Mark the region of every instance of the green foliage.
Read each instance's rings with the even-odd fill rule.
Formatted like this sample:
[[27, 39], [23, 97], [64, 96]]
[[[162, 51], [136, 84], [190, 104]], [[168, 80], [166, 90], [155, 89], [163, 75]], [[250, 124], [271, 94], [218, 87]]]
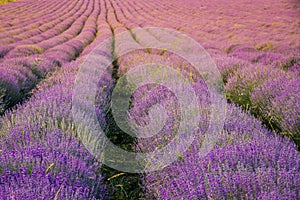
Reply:
[[10, 3], [16, 1], [14, 0], [0, 0], [0, 5]]
[[0, 88], [0, 115], [4, 113], [3, 112], [5, 111], [4, 101], [5, 91], [3, 88]]
[[[101, 171], [103, 176], [108, 177], [104, 181], [105, 184], [109, 185], [109, 191], [112, 195], [113, 199], [124, 199], [133, 200], [142, 197], [143, 193], [141, 178], [142, 174], [132, 173], [124, 173], [121, 171], [116, 170], [105, 165], [103, 165]], [[127, 151], [132, 151], [136, 144], [134, 140], [136, 139], [122, 131], [116, 124], [113, 118], [112, 112], [110, 109], [106, 116], [108, 123], [108, 127], [105, 132], [110, 141], [119, 147]], [[124, 158], [120, 158], [121, 161]]]
[[267, 51], [274, 50], [274, 49], [273, 45], [269, 42], [259, 45], [256, 45], [256, 49], [259, 51]]

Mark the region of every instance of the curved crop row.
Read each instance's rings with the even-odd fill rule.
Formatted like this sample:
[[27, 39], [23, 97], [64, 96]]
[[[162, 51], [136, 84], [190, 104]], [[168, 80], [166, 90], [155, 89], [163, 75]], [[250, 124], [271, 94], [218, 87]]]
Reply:
[[96, 36], [92, 42], [85, 48], [84, 49], [81, 55], [84, 56], [88, 54], [89, 53], [102, 42], [106, 39], [112, 36], [112, 32], [111, 28], [107, 22], [106, 21], [107, 11], [105, 5], [106, 4], [102, 1], [99, 2], [100, 11], [99, 15], [97, 19], [96, 26], [97, 31]]
[[[42, 53], [40, 48], [33, 45], [29, 46], [17, 49], [15, 54], [15, 56], [13, 52], [7, 57], [11, 57], [11, 59], [4, 59], [3, 64], [3, 68], [5, 72], [2, 77], [1, 86], [1, 113], [5, 110], [18, 102], [23, 99], [34, 86], [36, 84], [37, 80], [44, 76], [48, 72], [55, 68], [57, 62], [50, 58], [45, 56], [32, 56], [28, 57], [28, 55], [33, 54]], [[75, 31], [75, 34], [81, 31], [80, 24], [83, 25], [85, 20], [87, 17], [86, 15], [81, 18], [80, 23], [75, 26], [75, 28], [78, 27], [77, 31]], [[27, 74], [29, 73], [33, 75], [27, 77], [19, 73], [16, 69], [28, 71]], [[22, 58], [18, 59], [19, 61], [15, 62], [14, 59], [17, 56], [21, 56]], [[65, 35], [69, 35], [72, 32], [68, 31]], [[71, 60], [75, 56], [71, 56], [68, 60]], [[23, 50], [23, 56], [19, 50]], [[76, 20], [76, 15], [72, 17]], [[82, 14], [79, 12], [78, 17]], [[91, 5], [89, 11], [91, 11]], [[93, 33], [95, 35], [95, 29]], [[11, 70], [14, 69], [14, 72]], [[74, 27], [73, 30], [74, 33]]]
[[[239, 199], [297, 199], [300, 195], [297, 189], [300, 185], [299, 167], [300, 157], [295, 145], [287, 138], [283, 138], [274, 134], [264, 127], [259, 120], [255, 118], [248, 113], [244, 113], [240, 108], [228, 104], [226, 119], [222, 132], [213, 150], [204, 158], [200, 156], [201, 139], [196, 139], [189, 150], [178, 157], [178, 161], [160, 171], [146, 174], [144, 178], [145, 188], [148, 194], [147, 198], [164, 199], [226, 199], [230, 198]], [[176, 114], [178, 115], [176, 100], [167, 89], [159, 86], [147, 85], [137, 89], [131, 99], [131, 107], [129, 112], [132, 120], [138, 125], [143, 126], [149, 123], [151, 119], [148, 112], [151, 107], [158, 103], [164, 107], [168, 116], [166, 124], [156, 136], [144, 139], [137, 139], [137, 150], [143, 152], [150, 152], [165, 145], [176, 135]], [[172, 66], [171, 62], [180, 66], [180, 62], [170, 55], [151, 54], [150, 60], [146, 52], [138, 52], [118, 59], [120, 76], [132, 68], [141, 64], [158, 63]], [[235, 72], [251, 66], [249, 62], [233, 58], [223, 59], [220, 56], [218, 64], [225, 76], [230, 78]], [[194, 88], [199, 96], [199, 101], [203, 103], [203, 108], [207, 108], [207, 98], [205, 94], [205, 83], [196, 80]], [[198, 137], [202, 138], [207, 126], [209, 118], [204, 118], [208, 113], [202, 115], [202, 124], [199, 128]], [[166, 62], [165, 57], [171, 58]], [[296, 84], [296, 79], [291, 86]]]
[[299, 167], [300, 158], [295, 146], [292, 142], [270, 134], [266, 129], [262, 128], [260, 122], [241, 111], [233, 106], [229, 106], [227, 110], [227, 116], [224, 129], [220, 138], [214, 149], [203, 159], [199, 154], [199, 141], [194, 141], [191, 148], [181, 156], [179, 160], [159, 172], [146, 175], [145, 182], [148, 194], [160, 199], [228, 199], [297, 199], [300, 195], [298, 190], [299, 186]]
[[[7, 32], [9, 39], [2, 39], [1, 43], [0, 58], [4, 57], [5, 55], [15, 48], [19, 47], [21, 45], [29, 45], [41, 41], [50, 37], [53, 37], [58, 34], [62, 31], [69, 25], [68, 22], [65, 22], [60, 25], [61, 26], [55, 27], [59, 22], [63, 21], [65, 16], [63, 16], [53, 21], [44, 24], [40, 22], [39, 26], [34, 25], [35, 27], [36, 28], [27, 31], [23, 31], [23, 27], [20, 33], [22, 33], [14, 38], [11, 38], [9, 34]], [[33, 36], [37, 34], [40, 34], [36, 36]], [[80, 3], [79, 5], [77, 4], [80, 8]], [[49, 31], [45, 32], [43, 32], [47, 30]], [[74, 10], [76, 11], [78, 8]]]
[[36, 56], [38, 57], [17, 58], [6, 60], [6, 62], [0, 64], [1, 71], [0, 76], [0, 96], [1, 98], [0, 113], [3, 113], [4, 111], [18, 103], [28, 96], [32, 88], [34, 88], [41, 78], [45, 76], [48, 72], [53, 71], [60, 64], [55, 61], [42, 56]]
[[96, 0], [94, 4], [89, 7], [94, 10], [90, 14], [85, 16], [84, 20], [84, 24], [82, 29], [79, 34], [75, 37], [64, 43], [60, 45], [58, 45], [46, 51], [45, 54], [48, 57], [52, 57], [60, 61], [61, 62], [66, 61], [70, 61], [77, 57], [82, 52], [85, 47], [93, 41], [97, 33], [97, 19], [100, 11], [99, 8], [99, 2], [100, 1]]
[[[15, 45], [19, 43], [25, 42], [35, 36], [42, 34], [46, 31], [48, 31], [54, 28], [62, 22], [70, 17], [70, 11], [73, 15], [81, 6], [81, 4], [75, 3], [72, 4], [64, 4], [62, 5], [57, 9], [58, 11], [54, 18], [53, 15], [47, 16], [42, 17], [46, 19], [49, 20], [43, 23], [42, 23], [34, 24], [30, 24], [30, 29], [26, 30], [23, 29], [25, 28], [21, 26], [22, 31], [18, 32], [18, 28], [13, 29], [18, 33], [12, 36], [14, 40], [15, 38], [15, 43], [12, 43], [12, 45]], [[7, 39], [8, 38], [6, 38], [5, 38], [1, 40], [2, 45]], [[7, 37], [11, 37], [12, 33]], [[8, 42], [12, 42], [14, 41], [6, 41]]]
[[[59, 9], [65, 4], [60, 3], [57, 5], [50, 4], [46, 3], [42, 4], [39, 4], [32, 10], [28, 12], [33, 12], [33, 16], [31, 16], [27, 14], [26, 16], [22, 16], [19, 11], [15, 13], [11, 13], [18, 16], [25, 19], [23, 20], [25, 21], [20, 21], [15, 19], [15, 16], [11, 21], [11, 23], [8, 19], [4, 20], [10, 25], [6, 27], [4, 32], [0, 33], [0, 38], [10, 37], [16, 34], [19, 34], [23, 32], [31, 29], [36, 26], [40, 25], [44, 23], [49, 22], [49, 20], [53, 19], [53, 12], [56, 13], [56, 10], [61, 11], [63, 11]], [[2, 25], [3, 28], [6, 25]]]
[[246, 67], [240, 68], [233, 73], [231, 77], [227, 78], [228, 82], [225, 88], [226, 90], [226, 95], [229, 100], [241, 106], [262, 120], [271, 130], [278, 131], [282, 134], [291, 136], [298, 145], [300, 144], [299, 137], [300, 137], [299, 126], [300, 120], [299, 116], [300, 110], [299, 103], [300, 105], [299, 87], [300, 89], [299, 75], [295, 66], [297, 66], [299, 59], [294, 55], [285, 56], [285, 55], [277, 53], [250, 51], [241, 50], [239, 51], [233, 51], [233, 55], [241, 59], [247, 60], [255, 64], [250, 64]]
[[[25, 26], [30, 24], [31, 23], [38, 23], [39, 19], [41, 19], [41, 21], [47, 20], [46, 16], [50, 18], [48, 19], [52, 19], [51, 12], [57, 14], [58, 14], [57, 11], [61, 10], [62, 13], [61, 7], [62, 8], [68, 6], [77, 2], [72, 2], [68, 3], [64, 2], [64, 1], [57, 4], [48, 5], [50, 4], [46, 2], [35, 2], [37, 1], [32, 2], [30, 8], [27, 8], [29, 4], [28, 2], [26, 5], [20, 3], [23, 3], [19, 1], [20, 2], [16, 2], [17, 5], [21, 4], [20, 5], [16, 11], [12, 11], [4, 12], [6, 11], [4, 8], [3, 17], [1, 14], [1, 17], [5, 18], [8, 20], [1, 22], [7, 24], [7, 23], [11, 25], [12, 26], [6, 26], [4, 27], [8, 30], [13, 30], [13, 26]], [[21, 17], [21, 19], [16, 20], [16, 16]], [[29, 14], [30, 12], [31, 16], [27, 14]], [[45, 9], [48, 7], [48, 10]]]
[[[201, 141], [195, 141], [191, 150], [180, 156], [178, 161], [159, 172], [145, 175], [145, 187], [148, 191], [149, 198], [166, 199], [200, 199], [204, 198], [223, 199], [231, 198], [284, 199], [297, 199], [300, 195], [297, 189], [299, 185], [299, 168], [293, 166], [299, 166], [300, 158], [295, 146], [289, 139], [274, 135], [262, 125], [260, 121], [230, 104], [227, 110], [227, 116], [222, 135], [215, 149], [205, 158], [197, 157]], [[250, 62], [232, 57], [225, 57], [220, 54], [217, 58], [217, 64], [224, 79], [227, 83], [227, 88], [232, 87], [237, 90], [242, 89], [234, 97], [242, 100], [254, 98], [259, 101], [255, 106], [261, 106], [261, 110], [267, 112], [269, 117], [273, 117], [273, 120], [280, 120], [283, 126], [297, 131], [299, 123], [299, 94], [298, 90], [300, 81], [294, 75], [284, 72], [280, 68], [260, 65], [255, 66]], [[135, 122], [142, 126], [149, 123], [148, 111], [155, 104], [160, 103], [166, 107], [168, 116], [177, 112], [171, 101], [175, 99], [162, 88], [151, 86], [138, 89], [131, 100], [131, 108], [130, 115]], [[147, 152], [152, 151], [164, 145], [174, 135], [175, 119], [171, 118], [155, 139], [138, 139], [138, 149]], [[125, 59], [118, 59], [120, 76], [133, 67], [149, 62], [145, 54], [133, 54]], [[154, 63], [165, 63], [161, 54], [160, 59], [152, 56]], [[170, 55], [165, 57], [178, 64]], [[273, 101], [266, 106], [261, 101]], [[281, 87], [277, 86], [283, 81], [287, 82]], [[271, 149], [271, 153], [261, 150], [263, 149]], [[203, 94], [204, 89], [199, 89], [199, 94]], [[267, 79], [266, 85], [260, 85]], [[253, 90], [257, 92], [250, 96]], [[245, 94], [249, 98], [242, 98]], [[244, 106], [248, 103], [239, 103]], [[160, 36], [152, 35], [158, 39]], [[274, 82], [275, 77], [279, 80]], [[166, 101], [165, 96], [169, 97]], [[254, 160], [257, 156], [259, 159]]]
[[40, 85], [38, 90], [30, 101], [19, 107], [17, 111], [8, 113], [1, 120], [2, 127], [1, 128], [0, 141], [1, 150], [0, 179], [2, 186], [0, 190], [0, 194], [5, 197], [10, 197], [13, 193], [17, 199], [25, 196], [29, 198], [43, 198], [92, 199], [102, 199], [107, 195], [105, 185], [102, 184], [103, 178], [99, 173], [101, 165], [86, 149], [76, 136], [76, 132], [72, 123], [71, 103], [72, 99], [72, 89], [78, 66], [78, 62], [74, 62], [67, 65], [51, 79], [49, 79]]
[[[55, 46], [61, 43], [69, 40], [77, 35], [81, 31], [85, 21], [87, 17], [90, 13], [92, 8], [88, 8], [88, 4], [92, 4], [92, 1], [85, 1], [81, 7], [80, 11], [76, 13], [72, 17], [72, 18], [77, 20], [71, 24], [73, 25], [60, 34], [54, 34], [54, 37], [50, 38], [46, 40], [43, 40], [37, 43], [33, 44], [33, 47], [30, 45], [19, 46], [12, 51], [6, 56], [11, 57], [12, 57], [31, 54], [41, 54], [46, 50]], [[27, 51], [33, 48], [37, 48], [38, 52], [34, 51], [30, 52]], [[59, 33], [59, 30], [56, 31]]]
[[283, 54], [284, 53], [274, 52], [270, 51], [266, 52], [260, 50], [253, 49], [249, 51], [245, 51], [245, 49], [240, 49], [242, 50], [236, 49], [238, 50], [234, 50], [228, 55], [232, 56], [245, 60], [246, 60], [252, 63], [259, 63], [265, 65], [267, 65], [276, 66], [283, 69], [288, 69], [298, 63], [300, 63], [300, 59], [299, 52], [297, 56], [297, 54], [292, 52], [287, 55]]
[[[22, 1], [23, 2], [19, 1], [12, 4], [2, 5], [1, 7], [3, 8], [3, 12], [1, 12], [1, 17], [5, 17], [9, 20], [13, 20], [14, 19], [14, 15], [19, 11], [27, 12], [31, 10], [36, 8], [41, 3], [38, 1], [29, 1], [30, 3]], [[19, 15], [24, 16], [26, 16], [26, 13], [19, 13]], [[1, 25], [2, 23], [6, 24], [8, 24], [3, 21], [1, 21]]]
[[[94, 1], [85, 1], [81, 4], [77, 4], [79, 10], [74, 9], [71, 13], [64, 15], [72, 18], [69, 20], [65, 21], [58, 26], [54, 30], [46, 31], [44, 35], [54, 36], [46, 41], [42, 34], [37, 36], [38, 43], [18, 45], [5, 56], [1, 64], [3, 71], [1, 78], [1, 112], [21, 101], [27, 96], [29, 92], [43, 76], [49, 72], [54, 70], [56, 66], [60, 66], [62, 62], [69, 61], [77, 57], [84, 47], [90, 43], [94, 38], [96, 34], [96, 21], [99, 14], [99, 7], [94, 11]], [[56, 22], [62, 21], [63, 17]], [[59, 31], [63, 31], [61, 35]], [[25, 71], [27, 75], [24, 75]]]

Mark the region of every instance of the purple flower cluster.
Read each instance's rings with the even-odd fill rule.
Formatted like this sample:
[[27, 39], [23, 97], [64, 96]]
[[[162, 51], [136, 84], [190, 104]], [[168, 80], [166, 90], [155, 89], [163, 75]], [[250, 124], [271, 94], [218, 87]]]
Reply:
[[18, 103], [23, 99], [28, 96], [29, 92], [34, 88], [38, 81], [42, 78], [49, 72], [54, 70], [59, 64], [53, 60], [49, 59], [42, 56], [34, 56], [32, 57], [25, 57], [9, 59], [5, 59], [4, 62], [0, 63], [0, 70], [1, 68], [0, 77], [0, 87], [2, 92], [1, 99], [1, 106], [3, 109], [3, 111], [9, 108]]
[[299, 115], [300, 111], [300, 82], [299, 77], [288, 78], [284, 76], [279, 76], [275, 78], [267, 81], [263, 84], [256, 87], [251, 95], [251, 101], [256, 110], [263, 119], [267, 121], [271, 126], [275, 125], [277, 129], [278, 128], [285, 134], [291, 135], [295, 139], [297, 144], [299, 144], [300, 131], [299, 127], [300, 123], [300, 119]]
[[[280, 68], [286, 70], [297, 71], [297, 66], [299, 65], [300, 61], [300, 56], [299, 52], [297, 48], [286, 47], [282, 46], [275, 49], [271, 51], [260, 51], [254, 48], [242, 46], [237, 45], [237, 47], [233, 47], [230, 52], [229, 55], [230, 56], [243, 60], [247, 61], [251, 63], [256, 64], [255, 63], [263, 65], [267, 65], [273, 68], [273, 67]], [[295, 68], [294, 70], [292, 69]]]
[[252, 64], [247, 61], [233, 57], [226, 56], [222, 55], [216, 55], [218, 56], [214, 56], [213, 58], [223, 78], [223, 82], [227, 82], [230, 77], [237, 71], [241, 70], [246, 67]]
[[263, 65], [267, 65], [276, 66], [282, 68], [288, 68], [292, 67], [295, 62], [299, 62], [299, 56], [293, 55], [286, 55], [279, 53], [273, 52], [269, 52], [249, 51], [251, 52], [243, 51], [236, 51], [238, 52], [234, 52], [230, 53], [230, 55], [241, 59], [246, 60], [252, 63], [259, 63]]
[[[166, 112], [167, 116], [164, 127], [156, 134], [150, 138], [142, 138], [138, 139], [138, 151], [142, 151], [151, 152], [167, 143], [169, 139], [175, 136], [177, 127], [179, 126], [179, 120], [180, 112], [178, 103], [173, 93], [165, 87], [150, 84], [144, 86], [140, 88], [133, 94], [132, 101], [132, 107], [130, 110], [130, 115], [133, 121], [139, 126], [145, 126], [152, 122], [148, 113], [152, 106], [156, 104], [160, 104]], [[159, 112], [154, 114], [158, 118], [161, 116]], [[164, 119], [160, 119], [161, 122]], [[151, 146], [148, 144], [152, 144]]]
[[[299, 126], [300, 120], [299, 116], [300, 110], [299, 106], [300, 102], [299, 89], [300, 88], [299, 79], [297, 72], [297, 61], [296, 57], [293, 57], [294, 67], [289, 67], [289, 71], [284, 71], [286, 64], [280, 68], [276, 67], [274, 63], [263, 63], [266, 65], [256, 64], [250, 65], [245, 68], [237, 70], [228, 80], [228, 82], [225, 87], [226, 91], [226, 95], [229, 100], [241, 106], [246, 109], [250, 109], [252, 114], [254, 114], [259, 118], [273, 130], [280, 131], [282, 134], [291, 136], [298, 145], [299, 143]], [[263, 54], [261, 58], [269, 57]], [[276, 60], [274, 57], [270, 60]]]
[[105, 187], [101, 185], [102, 177], [99, 172], [101, 166], [85, 148], [80, 142], [78, 142], [72, 134], [58, 130], [48, 132], [37, 125], [36, 126], [26, 127], [26, 126], [14, 128], [6, 132], [6, 137], [1, 138], [0, 169], [1, 173], [0, 178], [0, 193], [2, 198], [8, 199], [13, 197], [17, 199], [51, 199], [55, 198], [60, 199], [91, 199], [98, 198], [102, 199], [105, 195]]
[[277, 68], [271, 68], [270, 66], [260, 65], [249, 65], [248, 67], [238, 70], [229, 78], [227, 83], [225, 87], [226, 93], [227, 98], [233, 102], [237, 104], [241, 105], [248, 110], [251, 106], [250, 94], [253, 92], [254, 88], [262, 84], [267, 80], [271, 80], [277, 77], [284, 76], [285, 76], [285, 72]]
[[[159, 171], [146, 174], [144, 178], [144, 183], [148, 196], [160, 199], [266, 199], [296, 199], [300, 197], [298, 190], [300, 177], [299, 172], [300, 155], [297, 151], [295, 144], [288, 139], [272, 133], [262, 126], [260, 121], [256, 119], [248, 113], [244, 113], [241, 109], [229, 104], [227, 108], [227, 116], [224, 127], [214, 148], [205, 158], [201, 157], [199, 153], [205, 132], [210, 120], [208, 107], [209, 99], [205, 83], [197, 78], [193, 83], [193, 88], [196, 92], [203, 112], [201, 115], [203, 123], [199, 124], [199, 128], [196, 139], [188, 151], [177, 156], [179, 160]], [[137, 151], [148, 152], [161, 148], [173, 140], [180, 122], [180, 114], [178, 102], [174, 95], [167, 88], [150, 84], [139, 88], [133, 95], [129, 113], [132, 119], [138, 126], [146, 126], [151, 123], [148, 111], [156, 104], [162, 105], [168, 117], [164, 126], [158, 134], [150, 138], [141, 138], [137, 140]], [[241, 97], [244, 91], [250, 105], [253, 91], [269, 80], [275, 78], [288, 80], [293, 76], [275, 67], [272, 72], [268, 66], [255, 65], [234, 58], [220, 59], [216, 62], [224, 77], [228, 77], [227, 91], [234, 93], [237, 99]], [[172, 62], [180, 66], [180, 62], [174, 58], [164, 62], [164, 55], [155, 54], [147, 57], [145, 52], [137, 52], [133, 57], [129, 56], [120, 59], [120, 74], [124, 73], [131, 68], [147, 62], [163, 63], [172, 66]], [[289, 86], [298, 87], [295, 79]], [[289, 107], [287, 110], [294, 113], [294, 109]]]
[[[50, 199], [48, 198], [67, 199], [103, 199], [106, 195], [106, 187], [103, 183], [103, 177], [100, 173], [101, 165], [86, 149], [76, 136], [76, 130], [74, 126], [71, 111], [72, 89], [77, 70], [79, 66], [78, 61], [65, 66], [50, 79], [40, 84], [35, 94], [30, 100], [13, 112], [8, 112], [5, 116], [1, 118], [1, 134], [2, 132], [0, 143], [1, 148], [0, 157], [0, 182], [3, 186], [0, 190], [0, 194], [7, 199], [14, 195], [17, 198]], [[105, 117], [101, 121], [105, 123]]]
[[194, 141], [192, 147], [179, 158], [176, 162], [160, 171], [145, 175], [145, 186], [150, 196], [154, 196], [158, 199], [298, 199], [300, 196], [299, 189], [300, 155], [297, 151], [294, 144], [287, 139], [283, 139], [279, 136], [273, 135], [261, 126], [260, 122], [234, 106], [228, 106], [227, 112], [227, 116], [223, 132], [220, 133], [220, 137], [213, 150], [204, 158], [199, 156], [199, 147], [202, 145], [200, 140]]
[[89, 195], [90, 191], [84, 187], [68, 185], [63, 182], [65, 182], [64, 178], [65, 174], [61, 173], [56, 177], [50, 177], [52, 176], [45, 172], [47, 170], [43, 168], [31, 170], [29, 174], [28, 169], [24, 168], [20, 168], [17, 172], [6, 171], [3, 175], [2, 174], [0, 180], [4, 182], [2, 184], [6, 183], [0, 190], [0, 194], [3, 199], [97, 199]]
[[292, 66], [289, 70], [290, 71], [294, 73], [299, 76], [300, 76], [300, 64], [298, 63], [296, 63], [296, 64]]

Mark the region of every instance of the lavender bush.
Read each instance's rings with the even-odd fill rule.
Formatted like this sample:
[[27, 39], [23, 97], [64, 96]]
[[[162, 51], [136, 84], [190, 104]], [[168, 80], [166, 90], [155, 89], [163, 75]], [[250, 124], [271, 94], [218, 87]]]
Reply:
[[238, 58], [246, 60], [252, 63], [259, 63], [263, 65], [269, 65], [278, 67], [283, 69], [287, 69], [291, 67], [295, 64], [299, 62], [299, 54], [293, 52], [289, 54], [286, 55], [286, 54], [274, 51], [267, 52], [255, 51], [245, 51], [245, 49], [239, 49], [236, 51], [234, 51], [230, 53], [230, 55]]
[[[206, 157], [201, 157], [199, 153], [209, 122], [209, 97], [205, 83], [202, 79], [197, 79], [192, 83], [203, 112], [201, 116], [202, 122], [199, 126], [196, 139], [189, 150], [179, 155], [177, 161], [161, 170], [154, 173], [149, 173], [144, 176], [144, 183], [148, 196], [145, 198], [166, 199], [262, 199], [266, 198], [285, 199], [296, 199], [300, 197], [300, 193], [298, 192], [300, 176], [299, 177], [300, 168], [294, 166], [299, 166], [300, 160], [300, 155], [297, 151], [294, 143], [288, 139], [271, 132], [257, 119], [233, 105], [228, 104], [227, 116], [224, 127], [214, 148]], [[133, 95], [129, 114], [136, 124], [144, 126], [149, 123], [148, 111], [154, 105], [159, 103], [165, 108], [168, 117], [165, 125], [155, 137], [137, 140], [136, 152], [151, 152], [164, 146], [173, 139], [180, 121], [177, 100], [167, 88], [153, 85], [148, 85], [140, 88]], [[267, 72], [264, 66], [254, 66], [250, 65], [236, 69], [247, 71], [242, 79], [236, 79], [242, 82], [238, 85], [246, 86], [242, 91], [248, 91], [249, 103], [252, 92], [263, 84], [266, 75], [272, 75], [280, 78], [289, 80], [292, 75], [278, 69], [273, 72]], [[136, 61], [126, 58], [120, 59], [122, 73], [130, 67], [136, 66], [141, 62], [150, 60], [142, 57], [135, 57]], [[249, 78], [250, 72], [256, 72], [254, 80]], [[161, 61], [158, 57], [153, 56], [152, 60]], [[297, 87], [296, 80], [289, 84]], [[232, 78], [227, 82], [231, 84]], [[234, 75], [239, 77], [240, 73]], [[294, 109], [289, 108], [292, 113]], [[254, 67], [250, 69], [246, 67]]]
[[299, 143], [299, 116], [300, 110], [298, 106], [300, 102], [299, 89], [299, 81], [296, 74], [292, 71], [287, 72], [277, 68], [270, 70], [269, 66], [254, 65], [236, 72], [229, 80], [225, 88], [227, 97], [231, 101], [241, 106], [246, 109], [250, 109], [252, 114], [254, 114], [273, 130], [280, 131], [282, 134], [292, 136], [298, 145]]
[[299, 128], [300, 120], [299, 116], [300, 110], [300, 95], [300, 82], [299, 77], [295, 77], [290, 79], [285, 77], [276, 77], [276, 79], [270, 80], [261, 85], [254, 89], [254, 91], [251, 95], [251, 101], [258, 113], [262, 116], [264, 120], [268, 122], [271, 127], [278, 128], [285, 134], [292, 136], [295, 140], [298, 145], [300, 132]]
[[287, 139], [283, 139], [279, 136], [275, 137], [268, 131], [262, 127], [259, 121], [240, 111], [240, 109], [230, 106], [227, 111], [227, 117], [225, 126], [218, 142], [213, 151], [203, 158], [198, 154], [201, 141], [195, 141], [190, 150], [182, 155], [178, 161], [160, 171], [145, 176], [145, 183], [149, 196], [153, 196], [158, 199], [262, 199], [266, 198], [285, 199], [297, 199], [300, 195], [298, 190], [299, 186], [299, 166], [300, 158], [299, 154], [296, 150], [294, 144]]
[[0, 182], [2, 185], [0, 192], [2, 198], [6, 199], [13, 197], [19, 199], [19, 198], [48, 199], [52, 198], [63, 199], [102, 199], [105, 195], [106, 188], [101, 183], [103, 178], [99, 173], [101, 165], [94, 159], [80, 142], [78, 142], [72, 134], [60, 131], [47, 132], [39, 126], [33, 126], [29, 127], [16, 127], [6, 133], [6, 137], [1, 139], [1, 155], [0, 170], [2, 174], [0, 176]]
[[[106, 187], [103, 183], [103, 178], [100, 173], [101, 169], [101, 164], [90, 154], [76, 137], [76, 132], [72, 124], [71, 107], [71, 93], [78, 63], [74, 63], [56, 75], [54, 80], [49, 80], [40, 85], [38, 90], [33, 98], [23, 106], [19, 108], [17, 112], [8, 112], [2, 119], [1, 136], [0, 145], [2, 150], [0, 154], [1, 159], [0, 166], [2, 189], [0, 192], [5, 198], [9, 198], [13, 195], [17, 198], [25, 198], [25, 197], [46, 199], [50, 198], [77, 199], [102, 199], [107, 195], [106, 191]], [[20, 177], [18, 180], [12, 177]]]
[[239, 71], [248, 66], [252, 64], [244, 60], [222, 55], [218, 55], [213, 57], [214, 61], [215, 61], [218, 68], [223, 78], [223, 81], [226, 83], [231, 76], [237, 71]]
[[250, 96], [254, 89], [258, 86], [262, 84], [267, 80], [271, 80], [277, 77], [284, 77], [288, 78], [290, 76], [280, 69], [274, 68], [273, 67], [271, 71], [269, 66], [261, 65], [251, 65], [247, 67], [239, 70], [238, 70], [229, 78], [225, 88], [227, 98], [233, 102], [247, 109], [252, 107]]
[[60, 64], [52, 60], [42, 56], [38, 57], [23, 57], [15, 59], [5, 59], [5, 63], [0, 63], [0, 67], [1, 71], [0, 76], [0, 86], [2, 91], [1, 100], [1, 106], [3, 109], [2, 113], [7, 109], [11, 107], [20, 102], [29, 95], [29, 92], [33, 89], [40, 79], [44, 78], [46, 74], [54, 70]]

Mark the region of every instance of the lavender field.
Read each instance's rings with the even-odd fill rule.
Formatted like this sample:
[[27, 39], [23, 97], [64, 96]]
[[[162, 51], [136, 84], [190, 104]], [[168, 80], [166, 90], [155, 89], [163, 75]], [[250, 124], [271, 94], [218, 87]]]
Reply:
[[295, 200], [300, 199], [300, 3], [296, 0], [273, 1], [269, 0], [175, 0], [52, 0], [0, 1], [0, 200], [47, 199], [148, 199], [173, 200], [206, 199], [210, 200], [229, 199]]

